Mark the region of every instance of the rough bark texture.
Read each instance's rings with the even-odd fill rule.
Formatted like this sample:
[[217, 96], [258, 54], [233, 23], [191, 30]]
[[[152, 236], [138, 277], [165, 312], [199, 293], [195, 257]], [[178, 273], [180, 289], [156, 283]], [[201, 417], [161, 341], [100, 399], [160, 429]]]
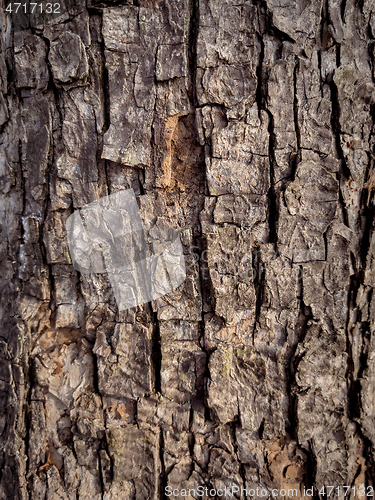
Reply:
[[[58, 22], [28, 28], [17, 24], [1, 7], [0, 89], [1, 303], [0, 346], [0, 500], [130, 500], [163, 499], [165, 488], [232, 487], [296, 488], [301, 499], [304, 487], [373, 485], [375, 453], [375, 350], [374, 113], [375, 93], [373, 67], [375, 32], [375, 0], [169, 0], [85, 4], [78, 0]], [[186, 257], [188, 279], [172, 294], [124, 312], [119, 312], [106, 274], [80, 274], [72, 267], [64, 223], [72, 212], [101, 197], [129, 188], [134, 188], [146, 227], [170, 225], [179, 230]], [[346, 498], [361, 498], [351, 491]], [[331, 498], [343, 498], [333, 490]]]

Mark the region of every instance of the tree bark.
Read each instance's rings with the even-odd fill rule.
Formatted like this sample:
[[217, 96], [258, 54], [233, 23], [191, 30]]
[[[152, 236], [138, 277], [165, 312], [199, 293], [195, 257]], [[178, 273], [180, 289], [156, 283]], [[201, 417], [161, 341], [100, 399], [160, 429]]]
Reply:
[[[375, 95], [374, 72], [375, 0], [176, 0], [93, 3], [71, 0], [61, 5], [62, 16], [38, 21], [5, 12], [9, 2], [1, 6], [0, 89], [1, 302], [0, 349], [0, 499], [63, 500], [145, 500], [181, 496], [197, 498], [191, 490], [203, 491], [203, 498], [246, 498], [266, 498], [328, 498], [370, 498], [375, 476], [375, 353], [374, 112]], [[184, 249], [187, 278], [175, 291], [158, 299], [121, 312], [106, 273], [81, 273], [73, 267], [65, 224], [71, 213], [98, 199], [131, 188], [135, 191], [145, 228], [169, 226], [178, 230]]]

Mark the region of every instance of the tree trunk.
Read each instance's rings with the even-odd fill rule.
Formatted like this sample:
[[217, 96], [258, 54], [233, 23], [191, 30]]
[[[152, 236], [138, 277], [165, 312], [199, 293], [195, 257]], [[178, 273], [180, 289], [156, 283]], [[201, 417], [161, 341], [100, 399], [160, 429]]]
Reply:
[[[375, 349], [374, 114], [375, 93], [374, 74], [375, 0], [241, 0], [176, 0], [93, 3], [61, 0], [61, 14], [39, 18], [5, 10], [9, 2], [1, 6], [0, 91], [1, 328], [0, 499], [62, 500], [154, 500], [177, 497], [214, 499], [247, 498], [364, 498], [371, 498], [375, 472]], [[65, 225], [69, 216], [94, 201], [133, 188], [145, 228], [168, 226], [178, 230], [185, 257], [186, 279], [177, 289], [155, 300], [121, 311], [107, 272], [80, 272], [73, 264]]]

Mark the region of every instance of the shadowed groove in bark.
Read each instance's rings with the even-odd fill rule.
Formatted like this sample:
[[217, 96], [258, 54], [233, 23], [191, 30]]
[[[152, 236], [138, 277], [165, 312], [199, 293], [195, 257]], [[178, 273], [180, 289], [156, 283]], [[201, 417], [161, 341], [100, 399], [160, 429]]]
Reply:
[[[257, 77], [257, 82], [256, 99], [258, 106], [258, 112], [260, 116], [260, 110], [266, 110], [265, 101], [266, 95], [263, 87], [265, 83], [263, 80], [263, 73], [264, 51], [264, 42], [260, 34], [256, 34], [259, 41], [261, 48], [259, 56], [259, 61], [257, 67], [256, 73]], [[258, 10], [259, 13], [259, 7]]]
[[198, 104], [196, 90], [197, 59], [197, 53], [196, 55], [197, 46], [197, 42], [199, 19], [199, 0], [189, 0], [190, 20], [189, 32], [188, 37], [188, 55], [189, 76], [191, 79], [192, 92], [191, 101], [195, 109]]
[[161, 393], [161, 366], [162, 360], [161, 345], [161, 341], [159, 325], [159, 321], [157, 317], [157, 312], [153, 312], [153, 323], [152, 346], [152, 355], [153, 369], [154, 385], [154, 389], [155, 393]]
[[316, 456], [311, 440], [309, 443], [309, 451], [305, 450], [307, 455], [307, 464], [306, 462], [307, 470], [307, 482], [306, 487], [314, 487], [314, 494], [312, 498], [319, 500], [319, 497], [316, 492], [317, 490], [315, 480], [317, 472], [317, 463]]
[[[348, 355], [348, 360], [346, 377], [348, 384], [348, 416], [356, 427], [356, 433], [364, 443], [365, 451], [365, 459], [367, 470], [366, 474], [370, 478], [373, 474], [375, 467], [372, 450], [372, 443], [364, 433], [361, 426], [361, 408], [362, 404], [361, 397], [361, 380], [367, 366], [368, 358], [368, 339], [367, 322], [361, 323], [361, 314], [356, 305], [357, 294], [363, 282], [367, 256], [370, 249], [371, 235], [373, 228], [373, 219], [375, 211], [373, 201], [368, 198], [366, 188], [361, 192], [361, 210], [363, 215], [359, 240], [360, 253], [356, 256], [351, 251], [351, 259], [354, 272], [350, 279], [350, 287], [348, 292], [346, 330], [346, 351]], [[341, 170], [337, 175], [340, 187], [339, 192], [339, 199], [345, 224], [349, 227], [348, 214], [341, 188], [341, 183], [351, 181], [351, 174], [346, 162], [341, 143], [342, 130], [340, 124], [340, 117], [341, 111], [338, 96], [338, 90], [334, 81], [329, 84], [331, 92], [332, 112], [331, 124], [335, 139], [336, 148], [341, 164]], [[360, 370], [355, 378], [354, 374], [353, 335], [354, 326], [351, 322], [351, 316], [355, 311], [357, 316], [356, 323], [360, 323], [363, 346], [363, 350], [360, 356]], [[336, 63], [338, 69], [341, 64], [341, 47], [338, 43], [336, 50]], [[369, 161], [365, 180], [368, 180], [371, 162], [371, 153], [367, 161]], [[343, 18], [347, 0], [343, 0], [341, 13]]]
[[160, 464], [161, 468], [158, 480], [157, 488], [159, 492], [160, 496], [160, 500], [165, 500], [166, 498], [165, 492], [165, 488], [167, 484], [167, 477], [164, 459], [164, 440], [163, 431], [162, 427], [160, 427], [159, 432], [160, 432], [159, 441], [158, 446], [159, 444], [159, 452]]
[[[100, 49], [101, 56], [102, 62], [103, 80], [104, 104], [104, 115], [105, 119], [103, 131], [103, 135], [109, 128], [110, 124], [110, 101], [109, 82], [109, 78], [108, 71], [107, 67], [105, 63], [105, 52], [104, 38], [102, 41], [98, 42]], [[102, 12], [100, 9], [97, 13], [95, 10], [95, 14], [99, 14], [101, 19], [101, 24], [100, 29], [102, 29], [102, 25], [103, 21], [102, 16]]]
[[[298, 365], [302, 356], [297, 354], [297, 347], [302, 344], [306, 336], [308, 326], [314, 318], [310, 307], [306, 306], [303, 299], [303, 284], [302, 277], [303, 269], [300, 265], [299, 272], [299, 290], [298, 294], [299, 302], [299, 314], [295, 332], [298, 339], [292, 347], [292, 351], [286, 367], [287, 382], [288, 386], [289, 402], [288, 412], [289, 420], [289, 425], [285, 427], [287, 432], [300, 446], [298, 431], [299, 431], [298, 412], [298, 388], [296, 379], [296, 375], [298, 370]], [[316, 461], [311, 444], [309, 449], [303, 448], [303, 451], [307, 457], [306, 466], [307, 473], [305, 479], [305, 486], [308, 488], [315, 486], [316, 465]]]
[[[358, 293], [362, 282], [365, 281], [365, 272], [367, 265], [367, 258], [371, 248], [371, 242], [374, 229], [375, 206], [374, 203], [374, 192], [372, 188], [370, 196], [366, 187], [362, 193], [361, 201], [363, 212], [364, 227], [362, 233], [360, 263], [358, 271], [354, 265], [353, 266], [356, 272], [353, 278], [353, 286], [350, 288], [353, 290], [352, 303], [347, 307], [357, 308], [357, 321], [360, 325], [360, 333], [363, 345], [359, 360], [360, 366], [356, 379], [354, 381], [354, 364], [351, 358], [351, 362], [353, 366], [350, 380], [349, 405], [350, 418], [356, 422], [357, 432], [363, 441], [365, 448], [365, 457], [368, 470], [367, 474], [373, 481], [375, 470], [375, 463], [372, 451], [372, 443], [364, 433], [359, 422], [361, 417], [361, 409], [363, 405], [361, 387], [361, 382], [366, 371], [369, 367], [369, 360], [371, 336], [371, 329], [369, 321], [364, 321], [362, 315], [362, 311], [356, 306]], [[367, 297], [367, 303], [369, 307], [372, 302], [373, 289], [369, 289]], [[366, 177], [367, 182], [373, 160], [371, 156], [369, 158], [369, 168]]]
[[[197, 402], [204, 404], [204, 417], [207, 421], [211, 419], [210, 409], [207, 403], [207, 384], [210, 379], [209, 363], [212, 352], [205, 347], [204, 332], [204, 324], [205, 305], [211, 301], [211, 283], [207, 261], [202, 257], [207, 255], [207, 242], [206, 238], [202, 233], [202, 228], [199, 220], [200, 235], [193, 239], [194, 248], [198, 257], [197, 261], [199, 273], [199, 280], [202, 297], [202, 303], [201, 320], [199, 323], [199, 343], [202, 350], [205, 354], [205, 369], [201, 380], [196, 379]], [[197, 89], [197, 45], [199, 24], [200, 4], [200, 0], [190, 0], [190, 7], [191, 11], [189, 35], [189, 64], [192, 87], [192, 103], [196, 111], [198, 106]], [[189, 450], [193, 463], [195, 455], [194, 448], [195, 440], [194, 433], [189, 433]], [[192, 401], [189, 422], [189, 429], [191, 429], [193, 418], [195, 396]], [[205, 163], [203, 160], [202, 165], [205, 175], [205, 193], [208, 194], [208, 187]], [[196, 132], [196, 140], [199, 144], [199, 137], [197, 129]], [[202, 154], [204, 158], [204, 146], [201, 146]], [[200, 385], [201, 391], [197, 390]], [[225, 111], [223, 108], [223, 113], [225, 117]], [[195, 121], [195, 127], [197, 122]]]
[[[211, 419], [210, 412], [207, 402], [208, 397], [207, 384], [209, 383], [210, 377], [209, 362], [214, 349], [208, 349], [205, 345], [205, 338], [204, 340], [205, 332], [204, 323], [205, 308], [212, 309], [211, 298], [212, 292], [213, 294], [207, 261], [201, 257], [207, 254], [207, 240], [205, 236], [202, 236], [199, 240], [200, 247], [199, 250], [199, 274], [202, 296], [202, 319], [199, 325], [199, 343], [203, 351], [206, 355], [205, 362], [205, 369], [203, 375], [203, 386], [201, 394], [197, 393], [198, 402], [202, 402], [204, 409], [204, 417], [207, 421]], [[194, 407], [194, 399], [193, 401], [193, 409]]]
[[[294, 104], [293, 102], [294, 109], [293, 107], [294, 115], [294, 122], [295, 130], [297, 141], [297, 155], [301, 148], [301, 135], [299, 122], [298, 117], [298, 109], [297, 86], [297, 81], [298, 73], [300, 69], [299, 59], [297, 58], [293, 73], [294, 81]], [[291, 180], [293, 181], [295, 176], [295, 168], [294, 170], [293, 175]]]
[[291, 346], [291, 355], [285, 362], [285, 368], [287, 383], [289, 398], [289, 404], [288, 413], [289, 421], [286, 427], [286, 432], [298, 443], [298, 419], [297, 410], [298, 398], [296, 376], [298, 365], [298, 359], [296, 356], [296, 351], [299, 344], [302, 343], [306, 335], [308, 321], [313, 317], [310, 308], [305, 306], [303, 302], [302, 290], [304, 289], [300, 285], [300, 309], [296, 328], [297, 342]]
[[[25, 406], [25, 426], [26, 430], [25, 441], [25, 450], [27, 457], [30, 452], [30, 443], [31, 421], [31, 410], [32, 412], [31, 403], [31, 390], [33, 382], [33, 368], [32, 361], [30, 358], [28, 361], [28, 368], [27, 379], [29, 384], [27, 396], [27, 402]], [[32, 489], [31, 478], [27, 478], [26, 488], [30, 499], [32, 494]], [[30, 465], [28, 462], [27, 467], [27, 472], [30, 473]]]
[[254, 281], [255, 292], [256, 298], [255, 317], [253, 333], [253, 343], [254, 345], [255, 333], [256, 329], [259, 325], [259, 321], [261, 313], [261, 309], [264, 299], [265, 275], [265, 268], [260, 258], [260, 248], [252, 248], [252, 275], [251, 277]]
[[277, 196], [275, 186], [275, 167], [276, 163], [275, 152], [276, 138], [274, 132], [274, 120], [272, 115], [268, 110], [269, 120], [269, 151], [270, 173], [270, 187], [268, 192], [269, 204], [269, 239], [271, 243], [274, 243], [277, 249], [277, 234], [278, 218], [279, 214]]

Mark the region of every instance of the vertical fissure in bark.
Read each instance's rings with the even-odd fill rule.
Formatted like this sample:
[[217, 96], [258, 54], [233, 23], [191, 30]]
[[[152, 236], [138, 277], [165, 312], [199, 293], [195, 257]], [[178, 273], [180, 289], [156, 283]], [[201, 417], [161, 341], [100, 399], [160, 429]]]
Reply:
[[269, 125], [268, 129], [269, 133], [269, 153], [270, 175], [270, 187], [268, 192], [269, 206], [269, 239], [270, 243], [277, 245], [277, 230], [278, 216], [277, 195], [275, 187], [275, 168], [276, 162], [275, 153], [276, 143], [276, 139], [274, 131], [274, 120], [272, 115], [268, 110], [269, 120]]
[[42, 258], [42, 262], [45, 267], [48, 271], [48, 278], [50, 294], [50, 301], [49, 305], [51, 309], [54, 299], [54, 293], [55, 289], [54, 278], [52, 270], [52, 264], [47, 262], [47, 250], [46, 246], [44, 242], [44, 230], [47, 217], [50, 206], [50, 180], [53, 167], [53, 152], [54, 148], [53, 133], [51, 136], [50, 150], [47, 167], [45, 174], [46, 196], [46, 200], [44, 203], [44, 209], [42, 210], [42, 214], [41, 221], [39, 225], [39, 233], [38, 242]]
[[347, 2], [347, 0], [341, 0], [341, 4], [340, 8], [341, 18], [344, 23], [345, 21], [345, 13]]
[[[110, 102], [109, 79], [109, 75], [108, 70], [106, 65], [105, 50], [105, 44], [103, 36], [101, 40], [98, 44], [100, 48], [102, 66], [103, 84], [104, 109], [104, 125], [102, 133], [104, 135], [105, 132], [107, 132], [110, 126]], [[101, 9], [99, 12], [101, 20], [100, 30], [102, 31], [103, 19], [103, 14]], [[95, 13], [98, 14], [98, 12]]]
[[[358, 293], [365, 279], [365, 273], [368, 262], [367, 257], [371, 247], [371, 242], [374, 225], [375, 210], [373, 192], [368, 198], [367, 189], [363, 189], [362, 195], [363, 217], [365, 221], [365, 226], [362, 232], [363, 235], [360, 244], [361, 253], [360, 258], [360, 266], [353, 266], [355, 273], [351, 278], [350, 285], [350, 292], [351, 300], [348, 299], [348, 315], [347, 330], [351, 329], [348, 337], [349, 343], [349, 359], [351, 369], [348, 374], [348, 404], [349, 418], [356, 424], [356, 432], [364, 444], [365, 451], [364, 456], [366, 463], [369, 479], [374, 477], [375, 468], [375, 464], [372, 451], [373, 448], [370, 440], [363, 431], [361, 425], [362, 394], [361, 389], [362, 387], [361, 382], [365, 373], [369, 368], [369, 357], [371, 350], [371, 329], [370, 322], [363, 320], [361, 309], [356, 305]], [[352, 333], [354, 328], [350, 321], [350, 310], [356, 310], [356, 324], [359, 324], [358, 334], [362, 340], [362, 349], [359, 358], [359, 366], [358, 373], [354, 376], [354, 364], [352, 342], [351, 343]], [[370, 305], [372, 301], [373, 291], [371, 288], [367, 293], [367, 304]], [[352, 253], [353, 261], [355, 258]]]
[[289, 359], [286, 360], [284, 364], [286, 377], [287, 391], [289, 397], [288, 416], [288, 421], [285, 429], [288, 435], [292, 437], [298, 443], [298, 419], [297, 406], [298, 402], [297, 395], [297, 388], [296, 377], [298, 362], [296, 358], [296, 353], [298, 345], [303, 339], [306, 334], [308, 318], [306, 308], [303, 302], [302, 296], [300, 299], [300, 307], [298, 321], [297, 319], [296, 332], [298, 339], [291, 347], [291, 353]]
[[[294, 81], [293, 80], [294, 88], [294, 100], [293, 104], [294, 120], [295, 130], [297, 141], [297, 153], [300, 151], [301, 147], [301, 136], [299, 123], [298, 112], [298, 108], [297, 85], [297, 81], [300, 64], [299, 66], [299, 58], [296, 58], [296, 63], [294, 69], [293, 75]], [[294, 169], [291, 180], [293, 181], [295, 177], [295, 169]]]
[[98, 359], [96, 354], [95, 354], [92, 349], [91, 352], [93, 359], [93, 385], [95, 393], [99, 395], [101, 399], [101, 395], [99, 387], [99, 377], [98, 372], [99, 374], [98, 367]]
[[142, 196], [145, 194], [144, 183], [145, 185], [145, 168], [141, 168], [138, 173], [139, 187], [141, 197]]
[[[108, 488], [108, 484], [113, 481], [114, 473], [114, 466], [113, 459], [109, 451], [107, 435], [105, 431], [101, 440], [98, 454], [99, 476], [101, 484], [102, 499], [104, 499], [104, 495]], [[103, 450], [108, 458], [109, 462], [109, 470], [107, 470], [107, 466], [104, 460], [103, 461], [100, 451]]]
[[[372, 177], [374, 174], [374, 162], [375, 158], [373, 153], [371, 151], [368, 155], [368, 164], [365, 177], [364, 189], [362, 190], [361, 197], [361, 230], [363, 235], [361, 245], [361, 281], [363, 281], [365, 276], [364, 274], [367, 263], [367, 257], [371, 247], [371, 242], [374, 229], [375, 205], [375, 192], [372, 183]], [[372, 116], [375, 117], [375, 106], [371, 107]], [[372, 134], [370, 137], [370, 144], [372, 139]], [[374, 118], [373, 120], [373, 128], [374, 126]]]
[[264, 51], [264, 42], [261, 36], [257, 33], [257, 38], [259, 42], [260, 46], [259, 61], [256, 70], [257, 82], [256, 95], [256, 99], [258, 107], [258, 113], [260, 117], [260, 111], [265, 109], [265, 89], [263, 88], [264, 84], [263, 77], [263, 73]]
[[21, 235], [21, 240], [20, 245], [25, 244], [25, 230], [23, 222], [25, 216], [26, 202], [26, 197], [25, 178], [23, 166], [22, 155], [22, 143], [20, 139], [18, 142], [18, 156], [20, 171], [20, 189], [22, 193], [22, 220], [20, 226]]
[[159, 435], [159, 444], [158, 442], [159, 450], [160, 469], [157, 487], [157, 491], [160, 496], [160, 500], [164, 500], [167, 498], [165, 492], [167, 484], [167, 476], [164, 458], [164, 447], [165, 449], [163, 430], [162, 426], [160, 426]]
[[[104, 181], [107, 188], [107, 193], [110, 194], [111, 187], [110, 187], [108, 171], [108, 160], [102, 158], [103, 141], [102, 140], [104, 135], [108, 130], [110, 126], [110, 102], [109, 79], [108, 69], [106, 65], [104, 36], [102, 36], [100, 41], [96, 42], [99, 47], [101, 64], [102, 64], [101, 73], [103, 77], [102, 87], [103, 91], [104, 121], [103, 128], [100, 136], [98, 136], [102, 141], [98, 141], [97, 158], [97, 164], [102, 165], [102, 169], [98, 168], [99, 173], [103, 169], [103, 173]], [[96, 9], [92, 11], [89, 10], [89, 16], [92, 13], [100, 17], [100, 32], [102, 32], [103, 20], [103, 14], [102, 9]]]
[[309, 446], [309, 450], [304, 449], [307, 456], [306, 467], [307, 472], [306, 479], [306, 488], [314, 488], [314, 493], [312, 498], [319, 500], [319, 497], [317, 493], [318, 490], [316, 486], [317, 466], [317, 460], [316, 455], [312, 441], [313, 440], [308, 441]]
[[202, 321], [199, 325], [199, 344], [202, 350], [205, 354], [205, 368], [202, 375], [202, 380], [199, 380], [197, 376], [196, 381], [196, 393], [195, 397], [192, 402], [195, 400], [203, 404], [206, 409], [208, 394], [207, 395], [206, 381], [210, 380], [209, 361], [213, 351], [208, 350], [205, 345], [204, 338], [204, 326], [203, 311], [202, 314]]
[[[286, 427], [286, 431], [299, 445], [298, 397], [299, 393], [296, 377], [298, 370], [298, 366], [304, 354], [297, 355], [298, 348], [303, 342], [307, 334], [308, 328], [312, 323], [314, 317], [311, 308], [304, 303], [304, 292], [302, 276], [303, 276], [303, 266], [299, 266], [299, 274], [300, 278], [298, 282], [299, 313], [295, 330], [296, 338], [295, 342], [291, 346], [291, 353], [286, 371], [288, 392], [289, 396], [289, 405], [288, 410], [289, 426]], [[305, 477], [306, 487], [310, 488], [315, 485], [316, 467], [316, 459], [314, 455], [313, 449], [310, 442], [309, 450], [303, 447], [303, 451], [307, 457], [306, 464], [306, 473]]]
[[105, 484], [103, 475], [102, 464], [102, 460], [99, 452], [98, 454], [98, 471], [100, 484], [101, 492], [101, 496], [102, 500], [104, 499], [105, 489]]
[[[324, 0], [322, 4], [320, 23], [320, 27], [319, 34], [320, 38], [319, 40], [320, 50], [318, 51], [318, 55], [319, 61], [318, 61], [320, 72], [321, 70], [321, 51], [323, 47], [324, 49], [325, 43], [325, 36], [327, 32], [327, 28], [328, 6], [328, 0]], [[320, 78], [321, 76], [321, 71], [320, 73]]]
[[[331, 121], [332, 130], [334, 135], [336, 152], [340, 161], [340, 171], [337, 177], [339, 184], [339, 200], [342, 211], [342, 215], [345, 223], [349, 228], [348, 216], [341, 188], [341, 182], [345, 181], [346, 182], [351, 178], [350, 171], [346, 163], [345, 157], [342, 149], [340, 137], [341, 137], [340, 114], [340, 106], [338, 96], [338, 91], [335, 82], [332, 80], [329, 85], [330, 89], [331, 105], [332, 110]], [[338, 51], [339, 46], [337, 48]]]
[[161, 393], [161, 364], [162, 360], [161, 343], [161, 338], [160, 333], [159, 322], [156, 310], [152, 315], [152, 322], [153, 326], [152, 335], [152, 364], [153, 368], [154, 388], [155, 393]]
[[199, 22], [199, 0], [189, 0], [190, 8], [190, 21], [188, 37], [188, 54], [189, 76], [191, 79], [191, 83], [192, 93], [191, 98], [192, 104], [195, 108], [198, 106], [198, 102], [196, 90], [197, 57], [196, 53], [197, 47], [198, 30]]
[[[360, 9], [360, 10], [363, 15], [363, 8], [365, 4], [365, 0], [355, 0], [355, 5], [357, 5]], [[344, 0], [345, 2], [347, 1], [345, 0]]]
[[[192, 428], [194, 420], [194, 401], [192, 401], [192, 402], [189, 413], [189, 427], [188, 444], [189, 454], [191, 462], [193, 465], [195, 462], [195, 454], [194, 450], [195, 444], [195, 436]], [[193, 472], [193, 467], [189, 472], [189, 479], [188, 477], [189, 480]]]
[[[31, 394], [33, 378], [33, 364], [32, 359], [30, 356], [27, 361], [27, 368], [28, 366], [27, 375], [25, 378], [28, 384], [26, 393], [27, 393], [26, 399], [25, 412], [25, 436], [24, 440], [25, 444], [25, 455], [29, 458], [30, 450], [30, 444], [31, 422], [32, 417], [31, 412]], [[27, 460], [26, 465], [26, 489], [30, 500], [32, 499], [32, 476], [28, 474], [31, 473], [29, 460]]]
[[204, 409], [204, 415], [206, 420], [211, 420], [210, 410], [208, 403], [208, 394], [207, 385], [211, 377], [210, 376], [209, 364], [211, 355], [215, 352], [215, 349], [208, 349], [205, 343], [205, 321], [204, 317], [207, 312], [212, 309], [211, 298], [212, 289], [209, 274], [209, 270], [206, 259], [205, 261], [202, 255], [207, 255], [207, 241], [203, 234], [199, 241], [200, 246], [199, 249], [199, 261], [198, 259], [200, 281], [202, 298], [202, 319], [199, 325], [199, 344], [202, 350], [205, 354], [205, 368], [203, 373], [202, 390], [197, 392], [197, 400], [202, 402]]
[[[197, 262], [199, 271], [199, 277], [202, 301], [201, 306], [201, 321], [199, 325], [199, 344], [202, 350], [205, 354], [205, 367], [201, 380], [196, 379], [196, 396], [197, 400], [203, 403], [205, 417], [206, 421], [211, 419], [211, 413], [207, 402], [208, 398], [207, 384], [210, 379], [209, 362], [213, 351], [208, 349], [205, 344], [204, 335], [204, 323], [205, 305], [211, 302], [211, 286], [208, 266], [203, 256], [207, 254], [207, 242], [202, 232], [202, 227], [199, 222], [199, 235], [193, 239], [194, 244], [194, 248], [198, 250], [198, 258]], [[190, 18], [189, 37], [188, 41], [189, 47], [189, 65], [192, 89], [192, 103], [195, 110], [195, 115], [199, 104], [197, 96], [197, 45], [199, 25], [199, 0], [190, 0]], [[193, 432], [189, 440], [189, 448], [192, 459], [194, 462], [194, 448], [195, 438]], [[203, 196], [208, 194], [208, 188], [205, 162], [201, 161], [204, 173], [205, 183], [205, 192]], [[190, 415], [190, 425], [191, 427], [194, 409], [193, 403]], [[195, 130], [197, 142], [200, 144], [199, 135], [197, 130]], [[203, 157], [207, 154], [201, 144]], [[198, 122], [195, 117], [195, 124]]]
[[253, 279], [255, 291], [256, 299], [255, 314], [255, 318], [253, 332], [253, 345], [255, 342], [255, 331], [258, 326], [261, 315], [261, 307], [263, 303], [264, 296], [265, 276], [265, 268], [260, 258], [260, 248], [252, 248], [252, 261]]
[[[367, 347], [368, 343], [366, 323], [362, 324], [360, 333], [364, 348], [360, 356], [361, 371], [355, 377], [354, 372], [355, 368], [352, 341], [353, 335], [353, 327], [351, 314], [356, 310], [356, 298], [364, 278], [367, 256], [370, 247], [371, 233], [373, 227], [374, 207], [366, 195], [366, 190], [363, 190], [361, 198], [362, 211], [365, 228], [361, 227], [359, 242], [360, 254], [358, 263], [355, 255], [351, 253], [352, 264], [354, 272], [350, 279], [347, 302], [347, 314], [345, 330], [346, 334], [346, 350], [348, 357], [346, 374], [348, 399], [348, 418], [355, 424], [356, 432], [364, 444], [366, 452], [364, 456], [367, 469], [374, 472], [374, 462], [372, 456], [372, 445], [370, 441], [363, 433], [360, 420], [362, 403], [361, 398], [361, 379], [367, 364]], [[337, 176], [339, 181], [339, 199], [345, 224], [350, 227], [348, 216], [341, 188], [341, 182], [350, 182], [351, 176], [341, 145], [340, 108], [337, 88], [333, 80], [330, 84], [331, 93], [332, 111], [331, 123], [335, 139], [336, 148], [341, 164], [340, 172]], [[336, 64], [338, 68], [341, 63], [341, 47], [337, 44], [336, 51]], [[357, 316], [354, 322], [361, 322], [361, 313], [357, 310]]]
[[[199, 273], [200, 281], [202, 296], [202, 323], [204, 326], [204, 313], [212, 310], [212, 289], [207, 260], [205, 260], [203, 256], [207, 256], [207, 239], [203, 234], [199, 241], [200, 245], [199, 254]], [[202, 340], [203, 342], [204, 329], [203, 327], [202, 334]]]
[[338, 69], [341, 65], [341, 47], [339, 43], [336, 47], [336, 65]]
[[347, 365], [346, 374], [348, 399], [348, 403], [347, 407], [348, 417], [356, 426], [356, 431], [358, 435], [362, 434], [357, 418], [360, 414], [360, 396], [357, 391], [360, 390], [360, 381], [355, 379], [354, 372], [355, 368], [354, 364], [353, 349], [353, 328], [351, 324], [351, 313], [355, 308], [356, 297], [360, 284], [357, 273], [356, 273], [350, 277], [350, 283], [347, 298], [347, 314], [345, 326], [346, 340]]

